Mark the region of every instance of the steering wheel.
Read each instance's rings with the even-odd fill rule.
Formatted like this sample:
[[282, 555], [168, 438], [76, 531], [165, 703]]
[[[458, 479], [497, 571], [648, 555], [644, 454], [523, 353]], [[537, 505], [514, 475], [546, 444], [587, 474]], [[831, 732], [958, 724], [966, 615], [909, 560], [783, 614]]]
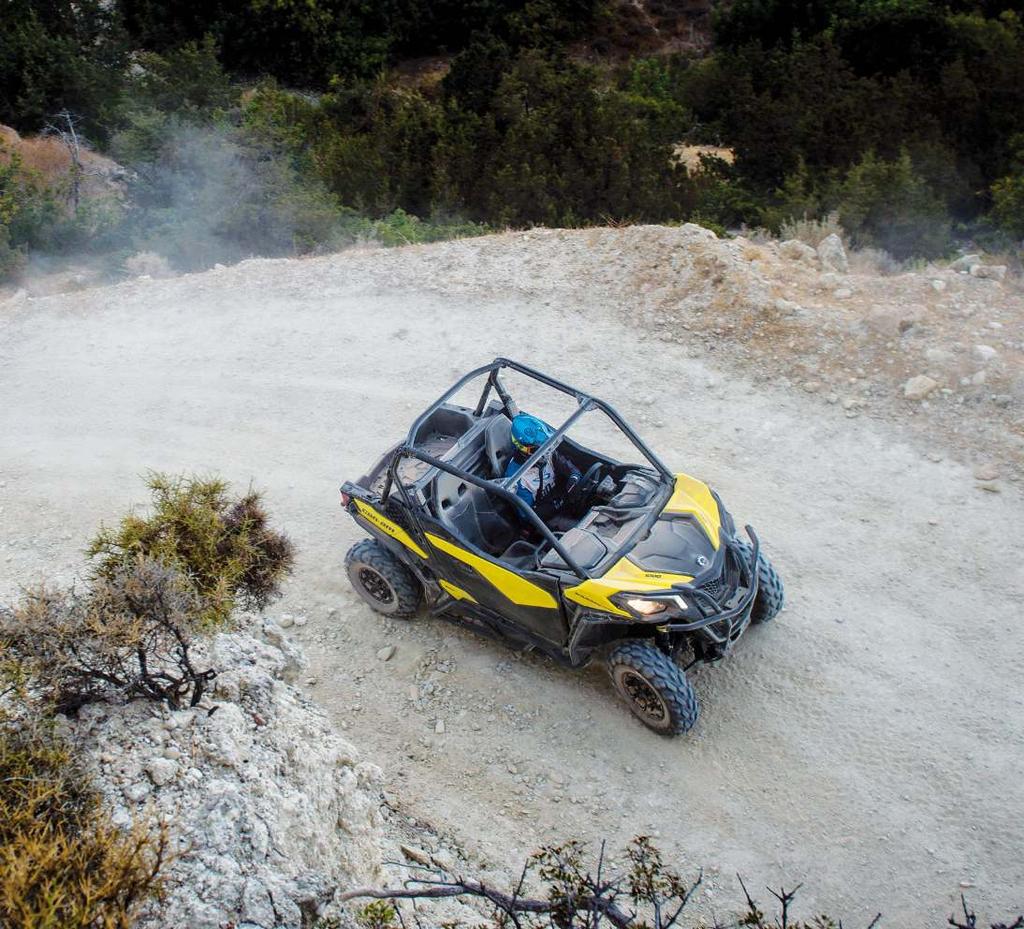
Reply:
[[605, 462], [595, 461], [586, 471], [569, 494], [569, 502], [574, 506], [580, 506], [592, 497], [604, 478]]

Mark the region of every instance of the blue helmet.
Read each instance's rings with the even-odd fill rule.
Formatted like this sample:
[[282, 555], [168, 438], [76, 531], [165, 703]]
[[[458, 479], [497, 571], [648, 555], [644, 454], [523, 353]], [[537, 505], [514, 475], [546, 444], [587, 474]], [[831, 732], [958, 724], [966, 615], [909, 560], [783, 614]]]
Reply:
[[516, 449], [527, 456], [531, 454], [547, 439], [553, 434], [554, 430], [547, 424], [538, 418], [526, 413], [519, 413], [512, 419], [511, 436], [512, 442]]

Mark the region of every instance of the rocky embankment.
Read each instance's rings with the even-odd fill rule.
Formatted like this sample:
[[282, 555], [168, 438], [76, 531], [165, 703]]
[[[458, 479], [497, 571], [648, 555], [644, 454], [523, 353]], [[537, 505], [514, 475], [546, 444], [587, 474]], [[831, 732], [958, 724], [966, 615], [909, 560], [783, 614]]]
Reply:
[[206, 648], [205, 662], [219, 672], [214, 693], [195, 708], [172, 711], [141, 700], [122, 705], [91, 704], [65, 723], [66, 733], [93, 761], [99, 785], [113, 807], [115, 821], [125, 825], [143, 815], [165, 822], [170, 832], [172, 859], [166, 871], [168, 895], [142, 918], [140, 929], [187, 926], [193, 929], [216, 929], [228, 925], [242, 929], [297, 929], [332, 911], [336, 888], [379, 881], [382, 837], [381, 773], [378, 767], [360, 761], [357, 750], [334, 731], [322, 713], [287, 682], [303, 661], [273, 624], [249, 631], [217, 635]]

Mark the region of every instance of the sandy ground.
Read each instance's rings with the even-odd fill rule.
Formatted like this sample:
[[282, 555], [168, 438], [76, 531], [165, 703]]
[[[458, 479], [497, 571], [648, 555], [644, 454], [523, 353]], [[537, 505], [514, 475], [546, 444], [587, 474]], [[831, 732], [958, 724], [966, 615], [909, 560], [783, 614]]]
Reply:
[[[747, 376], [723, 351], [707, 352], [650, 335], [580, 284], [576, 297], [518, 285], [530, 269], [494, 267], [488, 287], [466, 288], [457, 274], [481, 246], [456, 243], [421, 249], [359, 253], [306, 261], [249, 262], [232, 269], [6, 304], [0, 311], [0, 597], [44, 575], [70, 580], [97, 523], [144, 499], [144, 470], [216, 471], [243, 486], [254, 481], [300, 547], [299, 569], [273, 614], [287, 617], [312, 659], [310, 693], [387, 774], [393, 801], [465, 851], [474, 863], [501, 871], [542, 843], [573, 837], [619, 845], [646, 831], [685, 869], [707, 868], [702, 910], [728, 914], [738, 901], [737, 871], [753, 886], [802, 883], [798, 915], [826, 909], [856, 927], [883, 910], [886, 926], [942, 925], [962, 890], [993, 920], [1024, 909], [1024, 721], [1021, 498], [1013, 482], [987, 493], [942, 445], [885, 418], [858, 417], [801, 389]], [[704, 715], [690, 736], [664, 741], [633, 720], [596, 667], [575, 674], [429, 619], [407, 624], [382, 622], [356, 600], [343, 575], [343, 554], [359, 533], [338, 507], [337, 484], [359, 474], [457, 374], [498, 354], [533, 362], [616, 402], [670, 465], [708, 479], [738, 518], [753, 524], [786, 580], [790, 605], [775, 624], [751, 630], [727, 662], [695, 673]], [[387, 663], [377, 653], [390, 643], [398, 649]]]

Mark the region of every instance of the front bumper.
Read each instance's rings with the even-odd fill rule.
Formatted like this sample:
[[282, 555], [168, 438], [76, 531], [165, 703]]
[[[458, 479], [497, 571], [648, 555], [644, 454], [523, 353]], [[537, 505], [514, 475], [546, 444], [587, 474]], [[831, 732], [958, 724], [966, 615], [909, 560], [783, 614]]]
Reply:
[[706, 615], [691, 621], [659, 623], [658, 630], [670, 634], [687, 634], [698, 632], [707, 636], [716, 646], [726, 646], [738, 638], [749, 623], [751, 610], [758, 591], [758, 577], [757, 566], [759, 551], [759, 541], [752, 527], [748, 525], [744, 528], [751, 541], [752, 550], [749, 558], [744, 558], [744, 551], [736, 547], [730, 548], [739, 569], [740, 577], [737, 592], [725, 606], [704, 590], [690, 584], [678, 584], [673, 586], [672, 591], [688, 597]]

